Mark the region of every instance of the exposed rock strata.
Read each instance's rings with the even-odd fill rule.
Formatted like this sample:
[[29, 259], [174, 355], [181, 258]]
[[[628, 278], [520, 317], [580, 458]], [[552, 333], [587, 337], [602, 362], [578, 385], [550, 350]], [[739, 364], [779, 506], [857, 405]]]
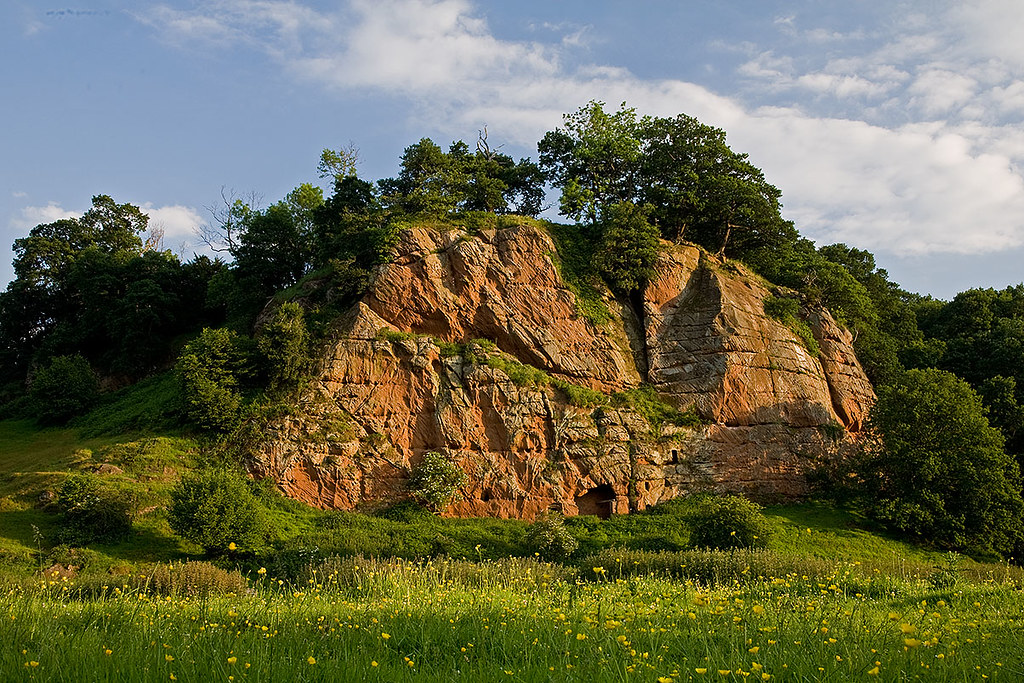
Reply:
[[[268, 446], [253, 462], [256, 472], [276, 477], [285, 492], [320, 507], [346, 509], [400, 498], [410, 469], [430, 450], [444, 451], [470, 475], [464, 497], [450, 507], [448, 514], [534, 517], [552, 508], [568, 514], [627, 512], [694, 490], [741, 492], [758, 499], [798, 497], [806, 492], [804, 470], [811, 457], [841, 451], [860, 427], [874, 394], [853, 353], [850, 336], [823, 310], [807, 315], [821, 351], [814, 357], [788, 327], [764, 314], [765, 285], [741, 267], [723, 263], [695, 247], [667, 245], [636, 316], [627, 305], [606, 295], [612, 321], [599, 327], [578, 313], [576, 297], [559, 273], [555, 246], [545, 231], [527, 224], [470, 237], [457, 231], [410, 230], [403, 234], [396, 259], [377, 273], [369, 293], [341, 322], [323, 362], [318, 382], [307, 394], [297, 416], [273, 424]], [[631, 407], [577, 407], [554, 386], [519, 386], [495, 363], [480, 362], [488, 350], [468, 340], [491, 339], [499, 349], [490, 353], [542, 369], [555, 379], [610, 394], [650, 382], [665, 401], [683, 411], [692, 407], [707, 423], [699, 428], [653, 427]], [[463, 344], [463, 352], [452, 353], [451, 342]], [[383, 337], [385, 331], [417, 334]]]

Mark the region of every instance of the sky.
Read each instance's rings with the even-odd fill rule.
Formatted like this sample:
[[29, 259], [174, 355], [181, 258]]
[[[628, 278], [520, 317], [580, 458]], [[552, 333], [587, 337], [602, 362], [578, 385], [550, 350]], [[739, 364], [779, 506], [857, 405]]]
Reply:
[[1024, 14], [1017, 0], [908, 1], [722, 0], [321, 0], [91, 1], [65, 6], [38, 0], [3, 0], [0, 14], [0, 284], [13, 278], [11, 244], [38, 224], [82, 213], [98, 193], [141, 206], [164, 232], [164, 245], [187, 258], [203, 249], [195, 233], [225, 196], [259, 196], [269, 205], [303, 182], [318, 182], [316, 168], [322, 148], [358, 147], [360, 176], [371, 179], [394, 176], [403, 148], [426, 136], [444, 146], [456, 139], [473, 143], [486, 125], [490, 144], [515, 157], [537, 157], [536, 141], [591, 99], [661, 117], [685, 113], [725, 130], [730, 147], [746, 154], [782, 192], [783, 215], [819, 245], [841, 242], [870, 251], [904, 289], [947, 299], [968, 288], [1013, 286], [1024, 281]]

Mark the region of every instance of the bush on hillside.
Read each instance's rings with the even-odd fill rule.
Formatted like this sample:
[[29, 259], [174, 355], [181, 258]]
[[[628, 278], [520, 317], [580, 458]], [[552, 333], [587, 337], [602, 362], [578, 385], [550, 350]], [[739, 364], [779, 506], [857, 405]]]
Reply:
[[97, 377], [87, 361], [80, 355], [55, 356], [49, 363], [38, 370], [33, 379], [29, 391], [30, 400], [35, 413], [40, 421], [49, 424], [63, 424], [76, 415], [82, 414], [94, 405], [99, 395], [99, 385]]
[[205, 429], [220, 432], [228, 432], [239, 424], [242, 406], [242, 397], [238, 390], [240, 376], [244, 374], [245, 356], [233, 331], [221, 329], [204, 329], [200, 335], [185, 346], [178, 359], [175, 369], [178, 379], [182, 411], [187, 419]]
[[702, 496], [697, 500], [694, 508], [687, 518], [690, 528], [690, 544], [696, 548], [724, 549], [764, 547], [767, 543], [770, 532], [770, 526], [759, 505], [739, 496]]
[[573, 555], [579, 547], [579, 543], [566, 527], [562, 515], [547, 515], [537, 520], [530, 526], [527, 537], [530, 547], [544, 559], [552, 561], [562, 561]]
[[122, 494], [103, 487], [95, 476], [76, 474], [68, 477], [57, 491], [55, 503], [63, 522], [57, 536], [60, 542], [71, 546], [82, 546], [94, 542], [115, 542], [122, 539], [130, 532], [132, 524], [132, 505]]
[[268, 524], [264, 507], [259, 502], [243, 474], [231, 470], [210, 469], [196, 471], [186, 475], [171, 492], [172, 503], [168, 513], [168, 520], [173, 531], [183, 538], [202, 546], [209, 555], [220, 555], [232, 551], [249, 552], [264, 546], [268, 530]]
[[427, 507], [436, 512], [444, 510], [455, 498], [460, 488], [465, 484], [467, 477], [460, 467], [440, 453], [428, 452], [421, 463], [413, 468], [408, 484], [409, 490], [413, 496], [424, 503]]
[[964, 551], [982, 555], [1007, 555], [1024, 546], [1024, 505], [1021, 494], [1021, 478], [1017, 462], [1005, 452], [1003, 435], [989, 424], [981, 399], [963, 379], [939, 370], [909, 370], [890, 385], [879, 387], [878, 400], [870, 415], [869, 424], [877, 437], [853, 463], [854, 476], [861, 500], [872, 517], [888, 529], [914, 540], [925, 541], [944, 549]]

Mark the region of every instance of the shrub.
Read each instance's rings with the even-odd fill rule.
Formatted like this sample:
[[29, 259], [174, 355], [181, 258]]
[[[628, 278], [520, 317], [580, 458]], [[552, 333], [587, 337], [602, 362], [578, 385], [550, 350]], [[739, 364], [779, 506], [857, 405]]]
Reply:
[[695, 508], [689, 514], [687, 518], [690, 528], [690, 542], [693, 547], [718, 549], [765, 547], [771, 530], [760, 506], [744, 498], [736, 496], [715, 497], [711, 496], [702, 496], [696, 502]]
[[460, 467], [438, 452], [429, 452], [424, 455], [424, 460], [412, 470], [408, 485], [410, 491], [414, 497], [420, 500], [433, 511], [440, 512], [452, 502], [460, 489], [466, 482], [466, 476]]
[[546, 560], [560, 561], [569, 558], [579, 547], [579, 541], [566, 529], [562, 515], [553, 514], [540, 518], [531, 525], [528, 532], [528, 542], [532, 549]]
[[308, 334], [303, 309], [298, 303], [287, 302], [280, 305], [261, 328], [256, 339], [257, 348], [266, 359], [268, 366], [268, 375], [272, 386], [277, 387], [289, 386], [299, 382], [308, 371], [310, 366]]
[[172, 503], [168, 513], [168, 520], [173, 531], [183, 538], [199, 545], [210, 555], [224, 554], [230, 550], [250, 551], [263, 546], [268, 530], [265, 509], [254, 495], [244, 475], [233, 470], [207, 469], [185, 475], [171, 492]]
[[50, 424], [62, 424], [72, 417], [85, 412], [96, 402], [99, 394], [98, 379], [86, 360], [78, 354], [70, 356], [56, 356], [36, 373], [29, 390], [30, 399], [36, 415], [40, 421]]
[[116, 542], [130, 533], [132, 522], [132, 505], [119, 493], [102, 487], [96, 478], [88, 475], [71, 475], [62, 484], [57, 492], [55, 503], [62, 519], [62, 527], [58, 533], [58, 540], [69, 545], [83, 545], [93, 542]]
[[226, 329], [204, 329], [198, 337], [185, 346], [177, 362], [175, 369], [178, 379], [182, 411], [186, 418], [205, 429], [227, 433], [239, 423], [242, 403], [241, 395], [237, 390], [245, 359], [235, 333]]

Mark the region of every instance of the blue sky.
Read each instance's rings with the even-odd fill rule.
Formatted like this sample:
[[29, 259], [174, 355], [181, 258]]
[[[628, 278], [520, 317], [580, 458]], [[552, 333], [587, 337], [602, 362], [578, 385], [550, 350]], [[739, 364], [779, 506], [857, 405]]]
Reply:
[[591, 98], [657, 115], [686, 113], [727, 130], [730, 146], [747, 154], [783, 192], [784, 214], [819, 245], [840, 241], [866, 249], [907, 289], [946, 298], [972, 286], [1007, 286], [1024, 280], [1024, 19], [1017, 0], [898, 2], [591, 0], [222, 0], [163, 2], [98, 0], [68, 7], [25, 0], [4, 0], [0, 17], [0, 282], [10, 279], [11, 242], [36, 224], [84, 211], [95, 193], [140, 205], [165, 232], [165, 245], [187, 257], [199, 248], [193, 232], [226, 191], [258, 194], [271, 204], [301, 182], [315, 181], [320, 149], [354, 145], [360, 150], [360, 175], [372, 179], [394, 175], [402, 149], [425, 135], [444, 145], [456, 138], [472, 141], [486, 124], [491, 142], [514, 156], [536, 156], [536, 140]]

